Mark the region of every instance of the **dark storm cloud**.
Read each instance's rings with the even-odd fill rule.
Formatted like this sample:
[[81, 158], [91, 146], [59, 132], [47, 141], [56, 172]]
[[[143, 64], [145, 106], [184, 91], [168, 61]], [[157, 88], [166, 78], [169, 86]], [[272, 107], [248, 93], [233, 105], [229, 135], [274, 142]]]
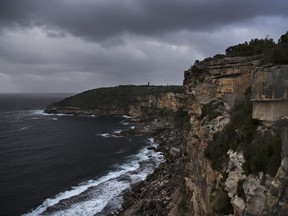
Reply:
[[276, 39], [288, 30], [288, 5], [287, 0], [152, 0], [0, 0], [0, 93], [7, 92], [76, 92], [97, 87], [124, 84], [181, 84], [183, 79], [183, 71], [190, 67], [196, 59], [201, 59], [224, 51], [227, 47], [256, 37], [262, 38], [269, 34], [272, 38]]
[[[152, 35], [160, 35], [169, 32], [180, 30], [203, 31], [207, 31], [221, 26], [244, 21], [254, 17], [265, 16], [287, 16], [288, 6], [286, 1], [282, 0], [244, 0], [240, 1], [226, 0], [124, 0], [43, 0], [1, 0], [0, 5], [0, 24], [2, 28], [14, 26], [23, 27], [42, 26], [48, 29], [54, 29], [54, 33], [48, 32], [48, 36], [65, 36], [63, 30], [68, 32], [73, 35], [86, 38], [90, 40], [101, 41], [126, 33], [151, 36]], [[114, 39], [110, 42], [118, 41]]]

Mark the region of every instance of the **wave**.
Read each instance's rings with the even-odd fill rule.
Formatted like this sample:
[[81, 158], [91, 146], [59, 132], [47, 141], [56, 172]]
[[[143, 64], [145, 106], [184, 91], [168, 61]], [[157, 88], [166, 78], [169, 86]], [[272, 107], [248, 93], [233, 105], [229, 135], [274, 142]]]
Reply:
[[157, 145], [155, 142], [154, 138], [151, 137], [151, 138], [146, 139], [152, 144], [156, 144]]
[[113, 134], [119, 134], [123, 131], [121, 130], [117, 130], [113, 131]]
[[17, 130], [17, 132], [25, 130], [34, 126], [26, 126], [24, 127], [23, 127]]
[[52, 114], [48, 113], [45, 113], [44, 110], [31, 110], [30, 113], [31, 115], [35, 115], [48, 116], [73, 116], [73, 114], [68, 114], [54, 113], [50, 113]]
[[97, 134], [97, 136], [101, 136], [107, 138], [115, 138], [122, 137], [118, 135], [114, 135], [118, 133], [111, 133], [113, 134], [109, 133], [103, 133], [101, 134]]
[[[114, 209], [121, 204], [122, 200], [121, 194], [133, 184], [145, 179], [163, 160], [159, 156], [160, 154], [151, 150], [148, 150], [146, 145], [137, 155], [130, 156], [127, 163], [120, 165], [116, 171], [112, 171], [105, 176], [95, 180], [91, 180], [82, 183], [77, 186], [71, 188], [71, 190], [60, 193], [53, 198], [46, 199], [41, 205], [34, 210], [24, 215], [26, 216], [43, 215], [52, 215], [56, 216], [65, 215], [85, 215], [90, 216], [101, 213], [105, 207], [106, 211], [109, 205], [110, 210]], [[149, 144], [155, 144], [154, 142]]]
[[131, 119], [133, 117], [126, 115], [122, 115], [123, 118]]

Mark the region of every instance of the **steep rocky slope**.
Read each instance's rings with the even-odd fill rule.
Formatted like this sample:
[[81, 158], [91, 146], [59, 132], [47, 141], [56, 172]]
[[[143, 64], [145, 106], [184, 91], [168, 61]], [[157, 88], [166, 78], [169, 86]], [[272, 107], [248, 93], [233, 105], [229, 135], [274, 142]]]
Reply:
[[[282, 156], [281, 166], [274, 167], [275, 177], [263, 166], [263, 171], [259, 166], [265, 163], [256, 163], [256, 157], [249, 158], [246, 148], [253, 148], [256, 155], [263, 150], [262, 146], [266, 145], [264, 141], [259, 141], [260, 137], [265, 137], [269, 132], [268, 140], [276, 133], [272, 126], [276, 125], [275, 121], [278, 117], [288, 115], [287, 85], [288, 75], [287, 66], [259, 67], [261, 62], [258, 56], [244, 57], [213, 59], [208, 59], [198, 62], [185, 73], [184, 84], [188, 99], [188, 112], [191, 117], [191, 129], [188, 134], [187, 147], [188, 161], [186, 169], [185, 183], [192, 215], [222, 215], [226, 214], [243, 215], [284, 215], [286, 199], [287, 197], [285, 188], [287, 183], [286, 156]], [[245, 97], [245, 92], [251, 85], [253, 90], [252, 94], [253, 106], [253, 117], [262, 121], [255, 123], [253, 131], [246, 131], [240, 127], [233, 130], [234, 138], [229, 140], [227, 146], [234, 147], [233, 151], [222, 144], [227, 141], [226, 137], [217, 147], [215, 136], [226, 126], [225, 132], [219, 135], [227, 136], [226, 132], [234, 123], [231, 119], [231, 106], [241, 104]], [[227, 148], [220, 167], [215, 165], [211, 168], [214, 162], [213, 154], [217, 155], [217, 150]], [[283, 140], [288, 136], [284, 133], [287, 124], [283, 123], [281, 128]], [[211, 106], [210, 113], [205, 113], [205, 107]], [[286, 148], [287, 143], [283, 142], [282, 153]], [[253, 164], [245, 170], [242, 165]], [[249, 142], [244, 138], [252, 133]], [[265, 161], [266, 159], [259, 156], [260, 160]], [[207, 152], [207, 145], [211, 150]], [[257, 164], [259, 167], [254, 168]]]
[[[201, 62], [197, 62], [189, 70], [185, 71], [184, 85], [185, 89], [184, 103], [180, 108], [188, 112], [190, 127], [177, 134], [171, 133], [177, 129], [171, 127], [170, 132], [166, 131], [165, 139], [158, 139], [163, 149], [167, 149], [165, 154], [168, 160], [155, 171], [153, 178], [149, 178], [139, 187], [126, 194], [126, 198], [120, 215], [277, 215], [287, 215], [287, 154], [283, 153], [287, 147], [287, 122], [283, 116], [287, 115], [287, 66], [267, 67], [262, 67], [258, 56], [215, 59], [207, 59]], [[260, 109], [265, 111], [261, 118], [256, 118], [259, 111], [259, 103], [265, 98], [265, 106]], [[174, 148], [173, 142], [182, 153], [175, 158], [175, 152], [167, 150]], [[281, 117], [281, 121], [274, 122], [275, 118], [271, 120], [270, 115]], [[278, 137], [281, 132], [283, 143], [281, 152], [281, 141]], [[183, 136], [182, 142], [176, 140]], [[259, 120], [252, 120], [252, 112], [254, 117]], [[248, 92], [252, 86], [252, 94]], [[267, 112], [272, 114], [266, 116]]]
[[[99, 98], [89, 95], [85, 100], [85, 104], [93, 104], [84, 107], [72, 98], [48, 107], [47, 112], [59, 112], [63, 113], [104, 115], [109, 114], [129, 114], [147, 131], [152, 128], [157, 129], [156, 140], [159, 144], [159, 150], [164, 153], [166, 161], [162, 164], [144, 181], [136, 185], [124, 194], [124, 202], [121, 209], [112, 215], [168, 215], [173, 216], [188, 215], [288, 215], [288, 91], [288, 65], [263, 65], [262, 55], [246, 57], [237, 57], [217, 56], [200, 61], [196, 61], [194, 65], [184, 73], [184, 92], [166, 90], [159, 93], [153, 87], [145, 86], [146, 90], [139, 95], [131, 94], [131, 89], [121, 94], [115, 93], [109, 103], [98, 103]], [[111, 90], [107, 95], [111, 98]], [[285, 44], [280, 44], [284, 50]], [[237, 49], [242, 47], [238, 45]]]

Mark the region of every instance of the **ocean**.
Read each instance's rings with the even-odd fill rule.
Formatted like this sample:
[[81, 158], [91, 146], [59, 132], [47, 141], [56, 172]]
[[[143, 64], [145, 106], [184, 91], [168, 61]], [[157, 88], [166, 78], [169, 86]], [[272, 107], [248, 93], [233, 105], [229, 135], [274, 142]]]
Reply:
[[117, 134], [134, 126], [125, 122], [126, 116], [110, 117], [88, 116], [53, 115], [42, 113], [46, 106], [67, 96], [56, 94], [24, 94], [20, 95], [10, 94], [5, 95], [1, 94], [0, 100], [0, 215], [82, 215], [104, 215], [116, 209], [121, 205], [122, 199], [121, 193], [135, 183], [146, 178], [163, 160], [161, 155], [147, 148], [151, 146], [156, 146], [153, 139], [145, 136], [129, 137], [122, 137]]

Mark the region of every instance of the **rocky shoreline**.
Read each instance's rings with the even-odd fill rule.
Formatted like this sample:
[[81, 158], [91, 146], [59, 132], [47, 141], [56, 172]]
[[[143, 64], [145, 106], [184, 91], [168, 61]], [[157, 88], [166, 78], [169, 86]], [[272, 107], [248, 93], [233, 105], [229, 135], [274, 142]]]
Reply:
[[182, 149], [184, 131], [176, 130], [170, 128], [160, 132], [154, 136], [156, 142], [160, 146], [155, 150], [163, 152], [165, 161], [156, 168], [153, 173], [147, 176], [146, 180], [142, 181], [131, 187], [132, 188], [124, 193], [124, 200], [121, 210], [110, 215], [119, 215], [123, 216], [134, 215], [167, 215], [170, 211], [186, 211], [186, 196], [184, 191], [183, 173], [187, 162], [185, 154]]
[[115, 215], [125, 216], [132, 215], [168, 215], [169, 212], [175, 211], [184, 213], [187, 207], [186, 204], [186, 197], [183, 179], [184, 172], [187, 160], [186, 158], [187, 154], [185, 153], [187, 132], [181, 129], [177, 129], [173, 126], [173, 122], [166, 119], [161, 119], [141, 117], [139, 118], [133, 118], [125, 120], [126, 122], [135, 124], [135, 128], [122, 132], [121, 135], [129, 136], [148, 135], [152, 136], [159, 147], [152, 149], [155, 151], [159, 151], [163, 153], [165, 161], [158, 166], [145, 180], [132, 185], [130, 189], [124, 192], [123, 196], [124, 200], [121, 209], [109, 214], [110, 216]]
[[[112, 213], [109, 213], [110, 216], [115, 215], [125, 216], [132, 215], [166, 215], [170, 212], [176, 211], [181, 213], [186, 211], [186, 197], [183, 179], [184, 172], [187, 161], [186, 146], [186, 138], [188, 132], [180, 128], [175, 128], [173, 118], [159, 118], [159, 116], [146, 116], [135, 116], [124, 120], [125, 124], [133, 125], [133, 128], [112, 135], [118, 136], [142, 136], [144, 135], [153, 137], [158, 146], [157, 148], [153, 147], [150, 149], [158, 152], [162, 152], [165, 159], [145, 180], [137, 183], [123, 193], [124, 202], [122, 204], [121, 208]], [[46, 113], [55, 114], [86, 115], [95, 115], [95, 112], [71, 109], [64, 109], [51, 108], [45, 110]]]

